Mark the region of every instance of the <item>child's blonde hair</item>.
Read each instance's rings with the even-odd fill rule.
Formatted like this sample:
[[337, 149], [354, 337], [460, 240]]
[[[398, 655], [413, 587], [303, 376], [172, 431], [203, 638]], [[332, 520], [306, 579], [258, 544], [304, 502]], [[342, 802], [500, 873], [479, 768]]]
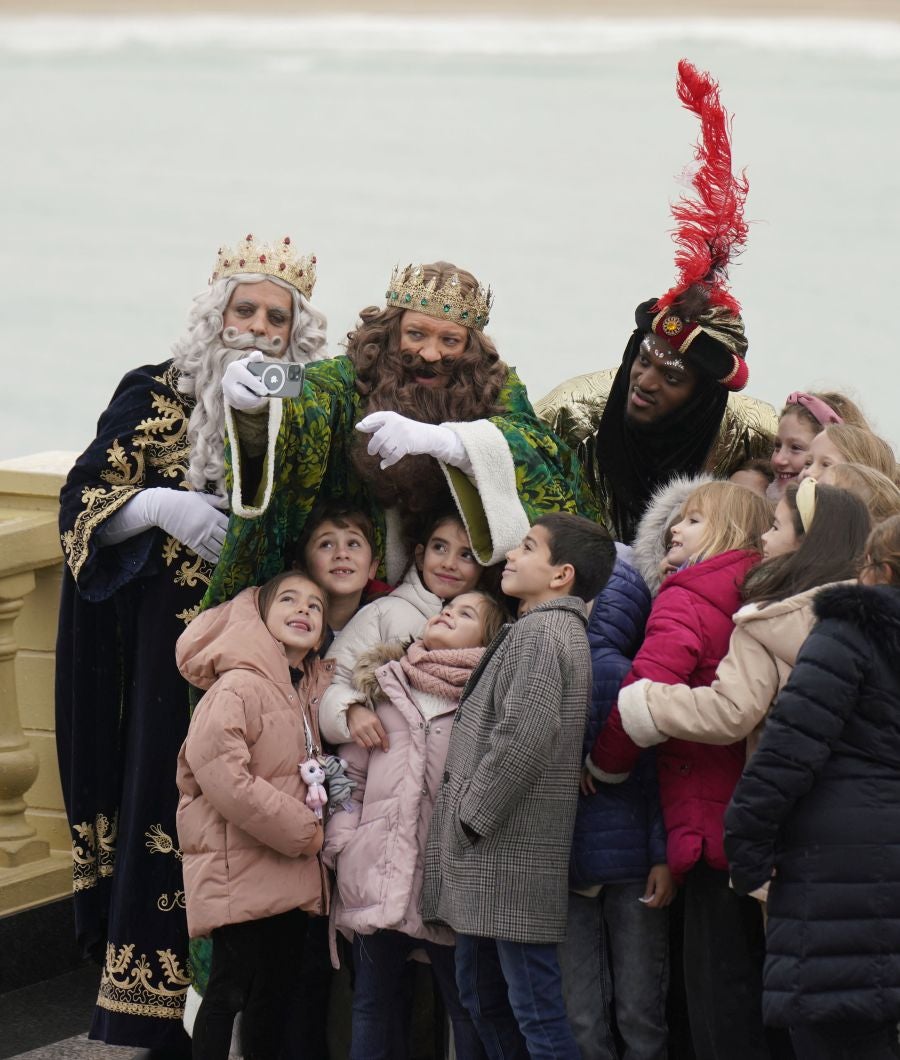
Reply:
[[895, 482], [897, 473], [896, 460], [893, 449], [885, 440], [865, 429], [844, 423], [828, 425], [824, 430], [829, 440], [842, 455], [847, 463], [861, 464], [876, 469]]
[[699, 513], [707, 522], [707, 528], [697, 553], [698, 561], [735, 549], [761, 551], [761, 537], [771, 525], [772, 506], [765, 498], [745, 487], [727, 481], [715, 481], [700, 486], [689, 495], [681, 509], [682, 518], [692, 511]]
[[877, 524], [892, 516], [900, 514], [900, 487], [888, 476], [872, 467], [857, 463], [844, 463], [830, 466], [826, 472], [832, 485], [853, 492], [866, 503], [874, 523]]
[[[840, 392], [830, 391], [826, 392], [811, 392], [809, 396], [816, 398], [823, 402], [841, 418], [845, 424], [852, 425], [867, 430], [871, 429], [864, 415], [858, 405], [846, 395]], [[811, 427], [817, 435], [824, 427], [811, 411], [801, 404], [786, 404], [779, 414], [779, 421], [786, 415], [792, 413]]]
[[878, 568], [886, 565], [890, 573], [889, 582], [895, 586], [900, 586], [900, 515], [895, 515], [882, 522], [873, 529], [866, 543], [866, 566]]

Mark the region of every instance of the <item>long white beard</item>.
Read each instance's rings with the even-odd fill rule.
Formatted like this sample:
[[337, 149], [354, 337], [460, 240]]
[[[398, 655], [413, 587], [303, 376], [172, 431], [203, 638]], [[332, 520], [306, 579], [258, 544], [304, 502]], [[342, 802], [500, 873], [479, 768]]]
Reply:
[[191, 448], [186, 480], [192, 489], [203, 492], [209, 483], [214, 484], [216, 495], [226, 498], [224, 449], [225, 431], [224, 397], [222, 390], [222, 379], [225, 371], [231, 363], [243, 357], [248, 349], [259, 349], [267, 355], [277, 356], [283, 348], [283, 342], [279, 339], [269, 342], [261, 338], [229, 328], [204, 350], [194, 350], [188, 355], [175, 358], [176, 366], [183, 372], [178, 387], [185, 393], [195, 395], [196, 403], [188, 423], [187, 436]]

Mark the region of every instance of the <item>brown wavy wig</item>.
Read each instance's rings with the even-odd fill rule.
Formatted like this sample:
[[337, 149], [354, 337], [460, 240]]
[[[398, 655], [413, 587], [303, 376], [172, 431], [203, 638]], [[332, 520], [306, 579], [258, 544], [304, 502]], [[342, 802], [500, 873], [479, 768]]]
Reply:
[[[363, 414], [388, 410], [424, 423], [467, 422], [490, 417], [498, 412], [496, 401], [509, 372], [490, 337], [469, 328], [467, 347], [459, 356], [444, 359], [436, 369], [447, 378], [442, 387], [424, 387], [415, 381], [415, 372], [421, 363], [415, 353], [401, 349], [401, 321], [406, 309], [371, 307], [361, 310], [359, 326], [347, 336], [346, 352], [357, 372], [356, 388], [363, 400]], [[399, 505], [408, 511], [425, 511], [449, 498], [444, 479], [436, 460], [427, 456], [409, 456], [385, 471], [379, 468], [380, 459], [367, 454], [368, 436], [362, 436], [353, 442], [352, 462], [383, 506]], [[440, 261], [422, 266], [426, 283], [435, 277], [439, 288], [456, 274], [464, 292], [478, 289], [476, 277], [450, 263]]]

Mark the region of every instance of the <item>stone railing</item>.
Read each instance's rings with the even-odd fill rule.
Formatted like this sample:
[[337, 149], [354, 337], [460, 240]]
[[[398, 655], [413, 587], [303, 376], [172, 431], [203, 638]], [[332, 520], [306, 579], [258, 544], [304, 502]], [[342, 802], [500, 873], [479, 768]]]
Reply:
[[57, 527], [59, 490], [75, 454], [49, 453], [0, 462], [0, 916], [71, 893], [71, 844], [62, 799], [55, 748], [54, 699], [55, 643], [62, 562]]

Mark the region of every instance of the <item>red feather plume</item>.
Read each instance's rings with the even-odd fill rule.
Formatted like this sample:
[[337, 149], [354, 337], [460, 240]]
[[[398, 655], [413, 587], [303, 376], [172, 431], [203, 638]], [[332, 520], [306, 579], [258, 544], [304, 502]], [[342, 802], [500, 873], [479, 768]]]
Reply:
[[672, 213], [677, 225], [672, 238], [677, 245], [675, 263], [680, 273], [678, 282], [659, 300], [658, 309], [666, 308], [694, 284], [701, 284], [707, 289], [709, 304], [723, 306], [737, 314], [741, 307], [727, 288], [727, 270], [729, 262], [744, 248], [749, 228], [743, 218], [743, 210], [748, 190], [748, 182], [743, 173], [738, 177], [733, 175], [730, 137], [730, 120], [720, 101], [718, 84], [708, 74], [700, 72], [687, 60], [680, 60], [677, 93], [684, 107], [700, 117], [701, 131], [694, 155], [699, 167], [691, 180], [698, 199], [682, 196], [672, 205]]

